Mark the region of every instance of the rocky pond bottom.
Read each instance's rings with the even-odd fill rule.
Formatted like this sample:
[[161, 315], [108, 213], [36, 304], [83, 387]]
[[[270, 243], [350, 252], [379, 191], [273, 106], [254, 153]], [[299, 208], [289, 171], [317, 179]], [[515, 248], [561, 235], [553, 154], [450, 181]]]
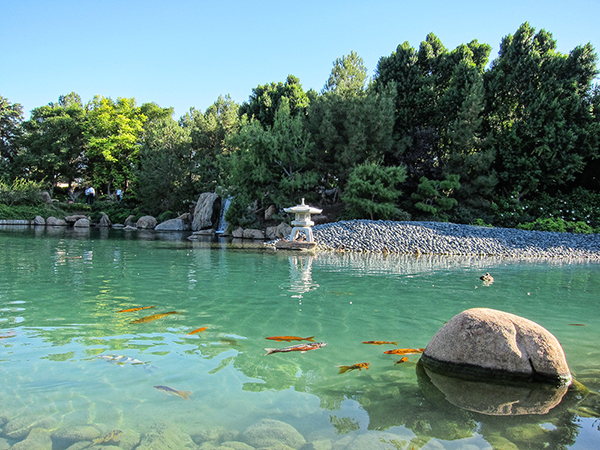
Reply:
[[[181, 234], [127, 234], [121, 231], [74, 233], [68, 230], [43, 232], [24, 229], [0, 231], [0, 403], [0, 449], [286, 449], [474, 449], [557, 448], [590, 449], [600, 448], [600, 358], [597, 305], [600, 288], [600, 265], [592, 261], [561, 259], [524, 261], [504, 258], [333, 252], [309, 254], [239, 249], [223, 240], [189, 242]], [[553, 333], [562, 345], [575, 382], [565, 392], [457, 381], [425, 371], [418, 352], [395, 354], [390, 350], [424, 348], [439, 329], [457, 313], [475, 307], [501, 310], [530, 319]], [[305, 351], [266, 351], [319, 342], [328, 344]], [[495, 277], [492, 284], [479, 279], [487, 271]]]

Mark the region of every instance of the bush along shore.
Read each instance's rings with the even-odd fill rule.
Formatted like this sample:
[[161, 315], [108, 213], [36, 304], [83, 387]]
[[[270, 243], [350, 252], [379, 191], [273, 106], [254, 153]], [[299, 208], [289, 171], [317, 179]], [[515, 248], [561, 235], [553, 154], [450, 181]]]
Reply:
[[425, 254], [467, 256], [495, 256], [517, 258], [575, 258], [600, 260], [600, 235], [534, 231], [506, 228], [486, 227], [438, 222], [406, 222], [359, 220], [351, 220], [313, 226], [313, 231], [318, 250], [412, 254]]

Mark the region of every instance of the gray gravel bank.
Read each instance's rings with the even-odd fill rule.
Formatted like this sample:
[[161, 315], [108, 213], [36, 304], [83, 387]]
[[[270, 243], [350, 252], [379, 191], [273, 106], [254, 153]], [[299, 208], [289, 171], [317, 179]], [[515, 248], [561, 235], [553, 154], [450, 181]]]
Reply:
[[590, 235], [566, 233], [531, 231], [503, 228], [494, 228], [436, 222], [408, 222], [353, 220], [319, 225], [313, 227], [314, 237], [319, 250], [342, 250], [347, 251], [410, 254], [463, 255], [495, 256], [525, 258], [579, 258], [600, 260], [600, 235], [596, 234]]

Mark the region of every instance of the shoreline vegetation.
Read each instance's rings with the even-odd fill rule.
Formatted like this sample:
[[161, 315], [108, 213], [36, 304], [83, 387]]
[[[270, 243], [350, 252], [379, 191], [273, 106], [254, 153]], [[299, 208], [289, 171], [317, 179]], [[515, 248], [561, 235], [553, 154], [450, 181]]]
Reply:
[[[338, 252], [371, 253], [422, 256], [465, 256], [534, 259], [555, 258], [600, 261], [600, 234], [584, 234], [564, 232], [539, 231], [457, 224], [444, 222], [348, 220], [316, 225], [312, 228], [316, 244], [315, 250], [322, 252], [333, 251]], [[0, 226], [40, 226], [29, 220], [0, 220]], [[254, 242], [258, 248], [263, 246], [274, 248], [279, 239], [259, 241], [255, 239], [245, 239]], [[226, 233], [225, 238], [237, 239]]]
[[[514, 33], [502, 37], [498, 56], [490, 60], [491, 46], [475, 39], [449, 50], [433, 32], [413, 48], [407, 41], [379, 59], [371, 77], [360, 55], [353, 51], [336, 59], [322, 91], [304, 90], [299, 78], [290, 73], [284, 80], [257, 85], [241, 105], [225, 94], [203, 111], [193, 108], [177, 120], [172, 109], [153, 103], [136, 104], [135, 98], [109, 98], [98, 95], [86, 102], [75, 91], [59, 97], [57, 101], [33, 109], [27, 121], [20, 105], [0, 96], [0, 219], [30, 219], [58, 215], [41, 213], [33, 198], [36, 191], [47, 191], [52, 203], [47, 206], [73, 214], [83, 212], [95, 223], [103, 211], [117, 224], [129, 217], [153, 216], [160, 223], [189, 213], [200, 193], [210, 193], [230, 202], [225, 219], [233, 228], [265, 229], [266, 211], [274, 209], [273, 221], [287, 221], [282, 209], [305, 198], [307, 204], [328, 210], [326, 222], [355, 219], [437, 222], [588, 234], [600, 232], [600, 98], [598, 55], [590, 43], [579, 45], [562, 55], [551, 33], [524, 23]], [[92, 187], [96, 194], [84, 203], [84, 196]]]

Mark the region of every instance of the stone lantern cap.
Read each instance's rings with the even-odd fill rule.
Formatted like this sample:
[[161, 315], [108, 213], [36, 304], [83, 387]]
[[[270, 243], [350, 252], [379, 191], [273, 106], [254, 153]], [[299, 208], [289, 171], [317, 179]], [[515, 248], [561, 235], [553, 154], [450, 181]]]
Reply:
[[292, 223], [292, 225], [300, 227], [312, 226], [315, 223], [310, 220], [310, 214], [318, 214], [322, 212], [322, 209], [315, 208], [305, 204], [305, 199], [303, 198], [301, 204], [288, 208], [284, 208], [284, 211], [290, 213], [295, 213], [295, 219]]

